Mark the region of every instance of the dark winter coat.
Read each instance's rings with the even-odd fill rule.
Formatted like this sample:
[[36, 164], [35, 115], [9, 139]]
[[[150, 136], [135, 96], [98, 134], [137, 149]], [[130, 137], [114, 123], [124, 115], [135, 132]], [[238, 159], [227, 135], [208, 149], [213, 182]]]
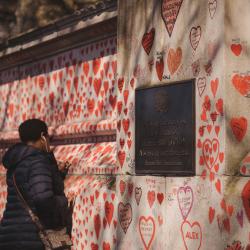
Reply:
[[16, 181], [17, 185], [25, 199], [28, 203], [33, 212], [37, 214], [44, 226], [48, 229], [54, 229], [66, 225], [67, 211], [67, 200], [64, 194], [64, 185], [53, 154], [47, 153], [30, 146], [23, 144], [16, 144], [8, 150], [3, 158], [3, 163], [7, 171], [7, 188], [8, 193], [6, 206], [0, 226], [0, 250], [43, 250], [44, 248], [38, 234], [37, 230], [28, 213], [24, 208], [14, 189], [12, 177], [15, 171]]

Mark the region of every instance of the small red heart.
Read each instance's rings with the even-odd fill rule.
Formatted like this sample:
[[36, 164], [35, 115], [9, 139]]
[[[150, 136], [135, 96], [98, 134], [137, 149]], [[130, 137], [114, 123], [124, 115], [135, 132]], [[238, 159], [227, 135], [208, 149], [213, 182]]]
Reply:
[[120, 92], [121, 94], [122, 92], [122, 91], [124, 84], [124, 78], [119, 78], [118, 81], [118, 88]]
[[216, 95], [219, 83], [219, 79], [217, 77], [215, 80], [211, 80], [211, 88], [214, 98], [215, 96]]
[[220, 131], [220, 126], [215, 126], [215, 132], [217, 136], [218, 136], [218, 135]]
[[164, 198], [164, 194], [162, 193], [158, 193], [157, 195], [157, 199], [160, 205], [162, 204]]
[[219, 178], [215, 184], [216, 189], [220, 194], [221, 192], [221, 180], [220, 182]]
[[160, 58], [160, 59], [156, 61], [156, 69], [157, 75], [160, 81], [162, 81], [163, 74], [164, 68], [164, 64], [163, 57]]
[[241, 44], [232, 44], [231, 47], [231, 51], [237, 56], [239, 56], [241, 54], [242, 48]]
[[125, 151], [119, 151], [118, 154], [118, 159], [121, 166], [122, 167], [124, 163], [125, 159], [125, 155], [126, 155]]
[[215, 214], [215, 209], [211, 207], [209, 207], [209, 220], [210, 224], [213, 222]]
[[219, 115], [223, 115], [223, 99], [219, 98], [221, 99], [218, 99], [217, 103], [216, 101], [216, 107], [217, 111], [221, 114]]
[[222, 151], [219, 155], [219, 159], [221, 163], [223, 162], [224, 158], [224, 153]]
[[227, 208], [226, 203], [224, 199], [222, 199], [220, 205], [222, 209], [226, 212], [227, 212]]
[[128, 90], [124, 90], [123, 92], [124, 102], [126, 106], [127, 104], [127, 103], [129, 92]]
[[233, 205], [230, 205], [227, 207], [227, 211], [230, 217], [232, 216], [234, 209]]

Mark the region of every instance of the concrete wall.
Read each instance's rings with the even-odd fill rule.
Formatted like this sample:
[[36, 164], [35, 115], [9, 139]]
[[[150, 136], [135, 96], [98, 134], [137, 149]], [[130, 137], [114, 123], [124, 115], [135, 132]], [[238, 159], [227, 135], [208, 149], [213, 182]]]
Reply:
[[[118, 124], [129, 123], [129, 128], [122, 126], [117, 138], [118, 156], [119, 162], [123, 172], [135, 173], [134, 164], [134, 109], [135, 87], [150, 86], [195, 78], [196, 82], [196, 177], [186, 178], [165, 178], [165, 206], [162, 225], [158, 219], [162, 213], [161, 209], [149, 207], [145, 196], [146, 210], [139, 210], [140, 216], [135, 219], [133, 228], [127, 232], [124, 242], [128, 247], [132, 239], [132, 235], [137, 238], [131, 246], [132, 249], [225, 249], [229, 247], [243, 249], [249, 244], [249, 190], [249, 177], [239, 177], [241, 162], [249, 149], [247, 142], [249, 134], [247, 129], [248, 115], [248, 98], [236, 93], [235, 84], [242, 91], [241, 85], [248, 85], [247, 64], [250, 60], [247, 52], [249, 36], [246, 31], [250, 17], [247, 13], [249, 6], [249, 1], [219, 1], [215, 0], [189, 1], [176, 0], [168, 1], [129, 1], [120, 1], [119, 10], [118, 47], [118, 102], [122, 102], [122, 110], [133, 109], [128, 114], [124, 112], [118, 113]], [[140, 219], [143, 215], [148, 219], [146, 223], [152, 230], [141, 234]], [[236, 84], [232, 82], [237, 69], [239, 74], [246, 72], [243, 76], [236, 78]], [[243, 18], [239, 18], [240, 13], [242, 9]], [[250, 173], [246, 169], [244, 175]], [[126, 157], [122, 158], [125, 151]], [[133, 213], [138, 210], [134, 208]]]

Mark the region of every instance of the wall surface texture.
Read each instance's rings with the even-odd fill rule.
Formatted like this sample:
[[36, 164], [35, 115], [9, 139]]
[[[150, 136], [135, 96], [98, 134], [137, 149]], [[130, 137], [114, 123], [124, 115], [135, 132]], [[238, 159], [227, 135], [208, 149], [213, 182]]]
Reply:
[[[118, 50], [118, 102], [122, 108], [118, 109], [118, 128], [119, 132], [117, 140], [118, 160], [123, 172], [135, 173], [134, 163], [135, 135], [135, 122], [134, 112], [123, 112], [134, 108], [135, 102], [135, 88], [166, 84], [176, 81], [191, 79], [195, 79], [196, 83], [196, 176], [188, 178], [165, 178], [165, 190], [154, 192], [148, 185], [142, 186], [143, 194], [147, 193], [144, 209], [140, 209], [140, 216], [134, 216], [136, 210], [131, 200], [134, 227], [128, 229], [124, 241], [124, 245], [131, 244], [131, 249], [246, 249], [250, 242], [249, 197], [250, 186], [249, 169], [249, 130], [247, 125], [249, 118], [249, 89], [249, 35], [246, 31], [250, 20], [248, 12], [250, 5], [249, 1], [224, 1], [210, 0], [192, 1], [178, 0], [146, 1], [129, 1], [119, 1]], [[158, 193], [164, 193], [163, 211], [151, 204], [153, 200], [157, 203]], [[162, 178], [155, 178], [156, 182], [161, 182]]]
[[[250, 158], [247, 154], [249, 150], [250, 133], [248, 128], [249, 112], [249, 86], [250, 38], [248, 32], [250, 2], [246, 0], [237, 1], [201, 0], [128, 0], [119, 2], [118, 17], [118, 35], [35, 63], [1, 73], [0, 97], [0, 138], [14, 138], [18, 135], [14, 132], [20, 122], [32, 116], [43, 118], [50, 126], [51, 133], [60, 135], [111, 130], [116, 129], [117, 141], [94, 144], [79, 144], [54, 147], [57, 160], [72, 162], [72, 167], [65, 181], [66, 192], [68, 199], [75, 199], [75, 206], [73, 216], [73, 249], [107, 250], [114, 249], [146, 250], [177, 249], [195, 250], [204, 249], [216, 249], [239, 250], [250, 249]], [[135, 88], [187, 80], [195, 78], [196, 120], [196, 175], [192, 177], [171, 177], [135, 176]], [[0, 212], [4, 209], [6, 194], [4, 170], [1, 170], [0, 184]]]

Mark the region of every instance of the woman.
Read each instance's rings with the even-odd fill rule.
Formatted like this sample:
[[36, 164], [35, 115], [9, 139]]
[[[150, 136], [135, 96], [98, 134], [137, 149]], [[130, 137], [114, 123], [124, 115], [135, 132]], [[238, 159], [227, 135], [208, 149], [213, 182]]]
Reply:
[[36, 119], [31, 119], [22, 123], [19, 128], [19, 135], [22, 143], [17, 144], [13, 146], [8, 150], [3, 158], [3, 164], [7, 170], [7, 179], [8, 193], [6, 206], [0, 226], [0, 250], [43, 250], [44, 246], [39, 237], [37, 228], [17, 195], [16, 190], [13, 184], [13, 175], [15, 173], [16, 183], [24, 198], [33, 212], [38, 216], [45, 229], [54, 229], [65, 226], [70, 230], [71, 224], [69, 214], [68, 203], [64, 193], [64, 187], [62, 175], [59, 171], [54, 155], [50, 151], [50, 149], [47, 125], [43, 121]]

